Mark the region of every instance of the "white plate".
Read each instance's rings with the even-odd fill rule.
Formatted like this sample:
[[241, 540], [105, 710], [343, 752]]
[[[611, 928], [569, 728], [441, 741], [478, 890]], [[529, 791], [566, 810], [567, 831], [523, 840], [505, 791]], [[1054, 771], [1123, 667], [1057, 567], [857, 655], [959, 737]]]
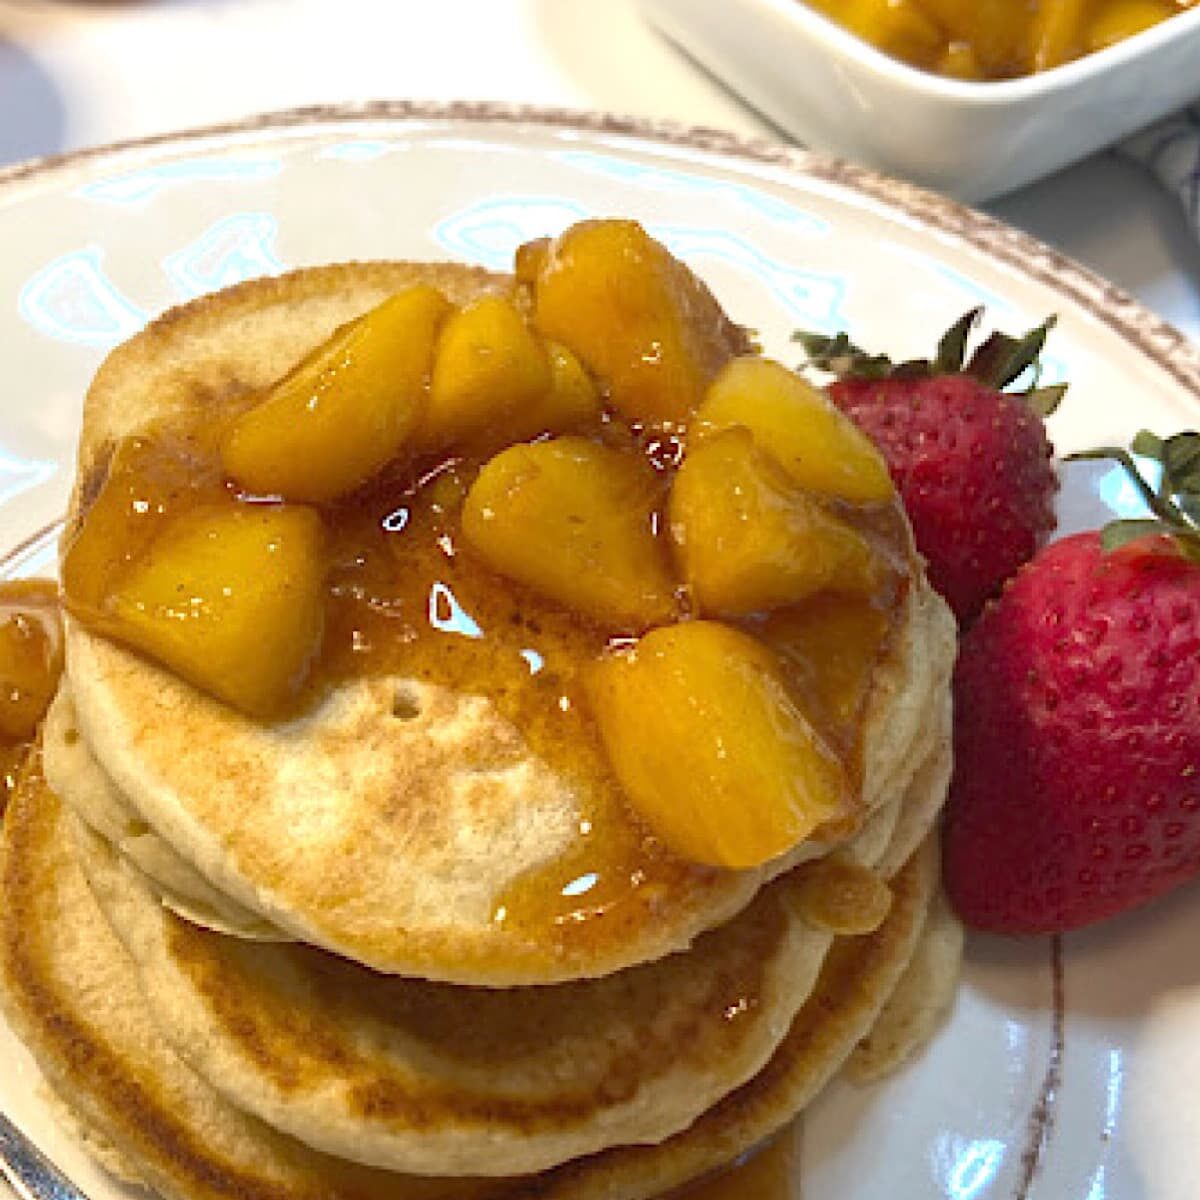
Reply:
[[[104, 352], [165, 307], [250, 275], [339, 259], [455, 257], [504, 268], [517, 244], [593, 213], [637, 216], [704, 275], [733, 314], [759, 330], [767, 350], [792, 361], [791, 329], [848, 327], [863, 341], [904, 355], [930, 350], [935, 334], [968, 307], [984, 301], [994, 322], [1015, 330], [1058, 312], [1048, 368], [1073, 386], [1050, 431], [1061, 450], [1127, 438], [1140, 424], [1171, 432], [1200, 418], [1200, 357], [1181, 336], [1109, 286], [1023, 235], [910, 187], [792, 150], [737, 142], [723, 135], [557, 113], [394, 104], [360, 109], [288, 114], [229, 128], [38, 163], [0, 173], [0, 544], [12, 549], [53, 522], [66, 502], [82, 392]], [[970, 938], [965, 977], [952, 1020], [918, 1061], [879, 1088], [833, 1087], [805, 1117], [801, 1169], [804, 1200], [946, 1197], [950, 1200], [1132, 1200], [1194, 1197], [1200, 1170], [1200, 958], [1195, 951], [1200, 889], [1192, 886], [1141, 912], [1064, 941]], [[0, 1026], [0, 1105], [98, 1200], [125, 1194], [76, 1150], [44, 1102], [31, 1061]], [[1096, 522], [1105, 506], [1130, 500], [1117, 475], [1102, 467], [1069, 472], [1061, 506], [1066, 527]], [[9, 569], [46, 569], [48, 542], [36, 540]]]

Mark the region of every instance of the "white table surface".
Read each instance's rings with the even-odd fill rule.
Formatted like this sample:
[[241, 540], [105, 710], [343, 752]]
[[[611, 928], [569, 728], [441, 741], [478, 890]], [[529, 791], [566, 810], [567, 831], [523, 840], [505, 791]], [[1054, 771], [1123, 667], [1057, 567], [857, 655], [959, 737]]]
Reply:
[[[484, 99], [596, 109], [722, 127], [744, 134], [784, 137], [644, 23], [633, 0], [62, 0], [0, 0], [0, 164], [146, 134], [187, 128], [294, 105], [389, 98]], [[1174, 205], [1139, 169], [1107, 152], [991, 204], [989, 210], [1037, 235], [1120, 284], [1192, 336], [1200, 336], [1200, 250]]]

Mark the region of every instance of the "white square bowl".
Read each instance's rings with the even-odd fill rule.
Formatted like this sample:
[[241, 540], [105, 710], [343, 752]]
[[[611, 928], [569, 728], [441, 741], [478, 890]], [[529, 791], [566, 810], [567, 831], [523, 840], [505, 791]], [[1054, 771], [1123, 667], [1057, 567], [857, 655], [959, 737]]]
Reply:
[[997, 82], [963, 82], [923, 72], [887, 56], [799, 0], [641, 0], [648, 19], [710, 71], [781, 127], [805, 142], [969, 201], [980, 201], [1024, 185], [1113, 142], [1200, 95], [1200, 7], [1190, 9], [1116, 45], [1041, 74]]

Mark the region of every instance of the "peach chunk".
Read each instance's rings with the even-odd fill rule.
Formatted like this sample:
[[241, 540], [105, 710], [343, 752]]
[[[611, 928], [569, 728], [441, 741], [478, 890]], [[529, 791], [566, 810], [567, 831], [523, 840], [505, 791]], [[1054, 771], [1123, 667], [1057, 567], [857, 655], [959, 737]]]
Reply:
[[0, 738], [22, 743], [31, 739], [56, 690], [62, 666], [62, 637], [56, 590], [53, 584], [35, 581], [9, 583], [0, 602]]
[[550, 387], [517, 409], [508, 412], [481, 436], [471, 440], [471, 450], [489, 445], [494, 451], [518, 441], [528, 441], [546, 433], [566, 433], [599, 420], [603, 413], [602, 401], [596, 385], [576, 356], [563, 345], [550, 341], [544, 343], [550, 370]]
[[221, 441], [221, 457], [228, 474], [249, 493], [315, 503], [327, 502], [363, 484], [401, 451], [421, 416], [436, 334], [451, 305], [436, 289], [423, 285], [400, 292], [336, 332], [261, 396], [256, 404], [232, 422]]
[[759, 630], [759, 636], [778, 653], [787, 666], [791, 683], [815, 717], [819, 713], [823, 730], [837, 732], [843, 739], [852, 737], [886, 646], [890, 620], [886, 611], [867, 597], [856, 597], [824, 592], [799, 605], [773, 612]]
[[543, 432], [565, 432], [602, 416], [602, 403], [597, 387], [576, 355], [566, 347], [553, 341], [546, 341], [546, 348], [551, 370], [551, 388], [539, 404], [532, 406], [519, 422], [521, 428], [529, 431], [522, 436], [530, 437]]
[[178, 511], [225, 498], [219, 466], [205, 452], [207, 448], [192, 438], [163, 434], [152, 429], [146, 434], [133, 435], [118, 442], [107, 459], [92, 463], [81, 482], [83, 516], [64, 533], [62, 575], [64, 608], [96, 632], [106, 632], [105, 601], [113, 586]]
[[741, 333], [729, 322], [705, 285], [634, 221], [587, 221], [569, 229], [547, 249], [520, 265], [524, 272], [536, 267], [534, 287], [534, 324], [545, 335], [569, 347], [607, 388], [613, 407], [627, 419], [654, 424], [686, 422], [700, 401], [705, 387], [724, 362], [745, 344]]
[[551, 369], [545, 349], [510, 302], [495, 295], [482, 297], [452, 315], [444, 324], [436, 349], [428, 403], [417, 438], [423, 449], [440, 449], [481, 439], [489, 443], [512, 441], [507, 425], [529, 408], [543, 402], [552, 385]]
[[322, 522], [316, 511], [299, 507], [225, 504], [200, 507], [173, 519], [118, 584], [108, 603], [114, 636], [162, 663], [184, 679], [244, 713], [261, 718], [277, 715], [295, 698], [320, 647], [323, 627], [325, 555]]
[[777, 362], [748, 355], [731, 361], [712, 382], [698, 411], [695, 427], [698, 437], [739, 424], [751, 430], [759, 447], [775, 457], [798, 486], [859, 504], [884, 503], [895, 494], [885, 462], [869, 438], [838, 410], [823, 392]]
[[581, 437], [563, 437], [555, 440], [511, 446], [484, 465], [467, 496], [462, 513], [462, 532], [467, 542], [493, 569], [612, 629], [635, 630], [675, 617], [674, 585], [663, 550], [654, 534], [654, 512], [661, 495], [658, 476], [642, 461]]
[[801, 885], [796, 904], [808, 924], [839, 936], [860, 936], [874, 932], [882, 924], [892, 906], [893, 894], [887, 883], [868, 868], [848, 856], [836, 853], [799, 867]]
[[1094, 52], [1141, 33], [1178, 12], [1178, 7], [1169, 0], [1107, 0], [1092, 11], [1084, 30], [1087, 49]]
[[776, 656], [750, 635], [712, 621], [693, 621], [658, 628], [643, 637], [632, 650], [606, 656], [591, 667], [586, 678], [588, 696], [611, 765], [632, 806], [661, 841], [679, 856], [701, 863], [737, 869], [754, 867], [789, 850], [824, 822], [849, 810], [847, 774], [840, 760], [820, 738], [789, 692]]
[[795, 603], [822, 590], [872, 593], [884, 580], [882, 561], [863, 536], [792, 484], [773, 459], [757, 448], [749, 430], [734, 426], [692, 447], [675, 477], [668, 508], [670, 529], [683, 573], [701, 613], [735, 615], [768, 610]]

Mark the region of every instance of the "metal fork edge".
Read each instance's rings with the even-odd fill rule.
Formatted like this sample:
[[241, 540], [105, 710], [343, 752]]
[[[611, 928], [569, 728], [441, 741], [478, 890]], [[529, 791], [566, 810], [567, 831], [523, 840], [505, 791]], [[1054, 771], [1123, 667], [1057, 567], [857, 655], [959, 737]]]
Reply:
[[87, 1200], [85, 1194], [65, 1177], [62, 1173], [4, 1114], [0, 1112], [0, 1175], [10, 1183], [20, 1200]]

